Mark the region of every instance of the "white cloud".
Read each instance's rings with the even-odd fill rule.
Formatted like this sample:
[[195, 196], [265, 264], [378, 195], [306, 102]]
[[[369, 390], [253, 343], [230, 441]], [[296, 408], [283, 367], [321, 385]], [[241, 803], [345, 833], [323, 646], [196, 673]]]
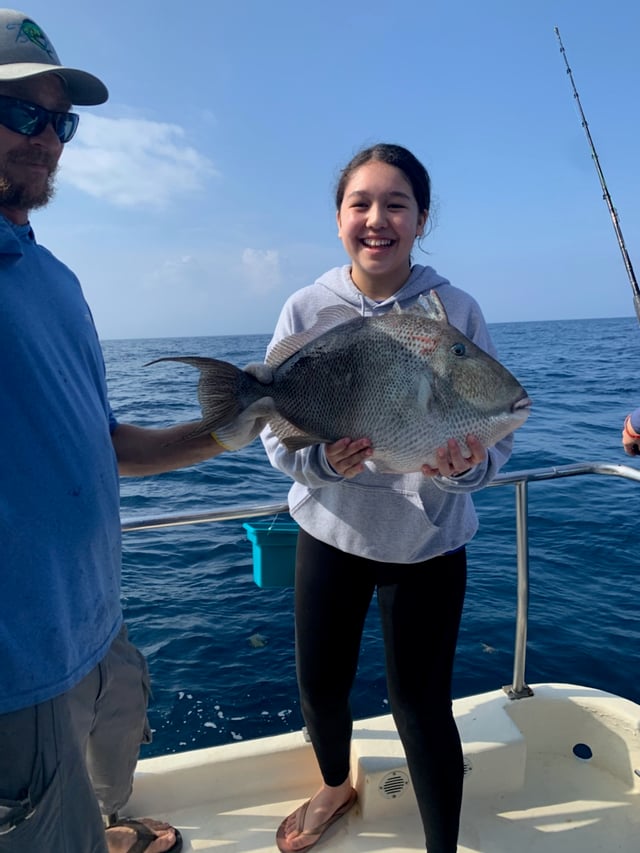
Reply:
[[184, 130], [176, 125], [131, 118], [114, 119], [84, 113], [77, 135], [65, 152], [60, 173], [60, 179], [91, 195], [108, 201], [118, 206], [164, 208], [176, 197], [201, 191], [207, 179], [217, 174], [211, 162], [186, 143]]
[[152, 290], [185, 285], [195, 281], [203, 276], [203, 270], [199, 261], [190, 255], [184, 255], [180, 257], [165, 259], [159, 267], [150, 270], [147, 276], [142, 280], [145, 288]]
[[261, 294], [272, 292], [278, 289], [282, 283], [282, 275], [279, 252], [275, 250], [261, 250], [249, 248], [245, 248], [242, 253], [242, 273], [252, 292]]

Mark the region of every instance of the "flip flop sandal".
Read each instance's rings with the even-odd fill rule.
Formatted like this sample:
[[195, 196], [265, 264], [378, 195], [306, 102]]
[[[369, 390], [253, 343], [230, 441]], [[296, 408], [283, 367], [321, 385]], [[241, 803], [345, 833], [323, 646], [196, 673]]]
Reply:
[[[136, 834], [136, 840], [126, 853], [144, 853], [152, 843], [158, 839], [158, 835], [145, 824], [139, 820], [127, 818], [116, 820], [106, 830], [118, 827], [125, 827], [133, 829]], [[172, 827], [175, 833], [176, 839], [174, 844], [165, 853], [178, 853], [182, 850], [183, 842], [181, 834], [175, 827]]]
[[[327, 830], [350, 810], [357, 800], [357, 792], [352, 788], [350, 796], [328, 819], [311, 830], [303, 830], [306, 813], [311, 800], [307, 801], [282, 821], [277, 831], [276, 842], [281, 853], [305, 853], [317, 844]], [[313, 838], [309, 843], [300, 847], [290, 846], [294, 842], [306, 837]], [[286, 837], [287, 830], [292, 825], [297, 834], [288, 841]]]

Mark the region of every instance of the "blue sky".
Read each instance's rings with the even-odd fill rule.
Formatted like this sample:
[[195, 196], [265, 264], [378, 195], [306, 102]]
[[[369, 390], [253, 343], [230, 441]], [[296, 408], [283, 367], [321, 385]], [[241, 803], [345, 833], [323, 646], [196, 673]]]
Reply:
[[102, 339], [271, 332], [286, 296], [347, 259], [336, 234], [333, 191], [338, 172], [359, 148], [380, 140], [407, 145], [429, 168], [433, 185], [432, 231], [415, 257], [477, 297], [489, 322], [634, 315], [631, 290], [553, 28], [559, 29], [630, 256], [640, 276], [640, 177], [638, 166], [640, 67], [637, 45], [640, 11], [637, 0], [604, 3], [582, 0], [477, 2], [458, 0], [371, 0], [366, 3], [293, 0], [202, 0], [198, 2], [37, 0], [19, 7], [43, 27], [64, 63], [91, 71], [105, 81], [111, 97], [104, 107], [82, 108], [79, 132], [64, 152], [55, 201], [31, 217], [38, 239], [78, 273]]

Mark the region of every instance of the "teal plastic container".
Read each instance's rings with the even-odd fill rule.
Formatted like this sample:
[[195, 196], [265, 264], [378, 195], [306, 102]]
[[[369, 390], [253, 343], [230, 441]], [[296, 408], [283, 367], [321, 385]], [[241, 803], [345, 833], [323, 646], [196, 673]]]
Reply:
[[295, 580], [295, 559], [297, 539], [299, 527], [289, 516], [273, 519], [242, 524], [252, 545], [253, 565], [253, 575], [255, 583], [260, 587], [293, 587]]

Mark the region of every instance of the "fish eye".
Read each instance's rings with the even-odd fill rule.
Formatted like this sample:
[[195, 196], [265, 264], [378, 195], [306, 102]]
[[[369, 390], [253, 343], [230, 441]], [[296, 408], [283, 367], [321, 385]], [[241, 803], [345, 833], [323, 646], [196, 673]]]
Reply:
[[457, 342], [451, 346], [451, 352], [456, 356], [462, 356], [466, 354], [466, 348], [463, 342]]

